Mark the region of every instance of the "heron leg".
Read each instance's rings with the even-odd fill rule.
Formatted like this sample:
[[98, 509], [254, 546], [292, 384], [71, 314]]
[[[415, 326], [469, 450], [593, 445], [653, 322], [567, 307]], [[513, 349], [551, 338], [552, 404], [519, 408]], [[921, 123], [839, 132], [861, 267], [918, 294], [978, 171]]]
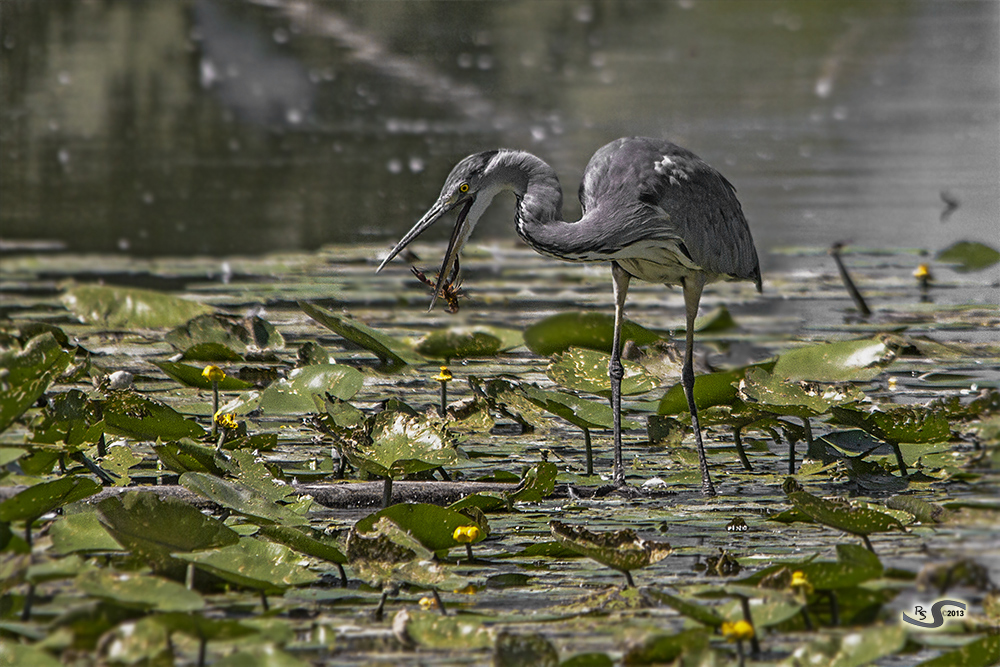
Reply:
[[717, 495], [711, 480], [703, 443], [694, 395], [694, 379], [693, 360], [694, 338], [694, 322], [696, 318], [702, 293], [705, 283], [705, 277], [699, 273], [690, 277], [684, 278], [682, 282], [686, 313], [686, 344], [684, 362], [682, 373], [682, 384], [688, 404], [697, 445], [703, 492], [707, 496]]
[[614, 456], [612, 484], [617, 487], [625, 485], [625, 478], [622, 455], [621, 420], [621, 384], [624, 374], [624, 368], [621, 361], [621, 331], [624, 314], [624, 306], [631, 276], [615, 262], [612, 262], [612, 273], [615, 303], [615, 317], [611, 358], [609, 365], [609, 375], [611, 382], [611, 405], [613, 413], [613, 438]]

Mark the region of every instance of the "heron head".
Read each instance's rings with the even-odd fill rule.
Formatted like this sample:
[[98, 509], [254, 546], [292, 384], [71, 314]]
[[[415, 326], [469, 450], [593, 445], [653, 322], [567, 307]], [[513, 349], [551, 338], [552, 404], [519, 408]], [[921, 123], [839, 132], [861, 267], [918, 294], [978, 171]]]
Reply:
[[483, 199], [479, 206], [475, 206], [478, 197], [486, 185], [487, 168], [498, 151], [488, 151], [467, 156], [455, 166], [447, 178], [435, 203], [402, 238], [378, 267], [378, 272], [410, 243], [443, 216], [456, 208], [460, 209], [439, 274], [431, 304], [432, 308], [445, 281], [454, 282], [453, 271], [457, 268], [459, 255], [480, 216], [492, 199], [493, 193]]

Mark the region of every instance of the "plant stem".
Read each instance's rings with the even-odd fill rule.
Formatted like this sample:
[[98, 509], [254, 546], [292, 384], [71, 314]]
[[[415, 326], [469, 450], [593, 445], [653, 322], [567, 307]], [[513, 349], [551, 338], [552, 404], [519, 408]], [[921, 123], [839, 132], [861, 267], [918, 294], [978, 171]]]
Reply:
[[741, 437], [741, 427], [735, 426], [733, 428], [733, 437], [738, 456], [745, 470], [752, 471], [753, 469], [745, 451]]
[[212, 383], [213, 394], [212, 421], [211, 435], [214, 436], [217, 434], [218, 430], [217, 422], [215, 417], [218, 412], [219, 405], [218, 384], [218, 380], [213, 380]]
[[392, 491], [392, 485], [393, 481], [391, 477], [386, 477], [384, 482], [383, 495], [383, 509], [388, 507], [391, 505]]
[[744, 620], [754, 628], [754, 633], [751, 639], [751, 652], [754, 657], [758, 656], [761, 652], [759, 641], [757, 636], [756, 627], [753, 622], [749, 604], [749, 599], [744, 596], [739, 596]]
[[346, 573], [341, 563], [335, 563], [339, 571], [341, 587], [346, 589], [348, 585], [348, 581]]
[[634, 588], [636, 587], [633, 579], [631, 574], [628, 570], [624, 570], [623, 572], [625, 576], [627, 584], [627, 587]]
[[265, 590], [260, 591], [261, 602], [265, 613], [269, 611], [269, 605]]
[[440, 381], [440, 397], [439, 414], [442, 418], [446, 416], [447, 400], [447, 381]]
[[830, 604], [831, 624], [834, 626], [839, 626], [840, 621], [839, 616], [839, 603], [835, 589], [828, 592]]
[[383, 612], [385, 603], [388, 595], [388, 589], [383, 589], [379, 602], [376, 608], [373, 613], [373, 617], [376, 622], [380, 622], [383, 618]]
[[592, 444], [590, 430], [587, 428], [583, 428], [585, 446], [586, 456], [586, 474], [591, 477], [594, 473], [593, 468], [593, 463]]
[[873, 553], [875, 553], [875, 551], [867, 535], [861, 535], [861, 537], [867, 549]]
[[189, 563], [187, 566], [185, 580], [185, 585], [188, 590], [193, 590], [194, 585], [194, 581], [195, 569], [194, 563]]
[[839, 273], [846, 288], [862, 317], [869, 317], [871, 312], [865, 300], [855, 285], [842, 261], [839, 253], [842, 247], [842, 243], [836, 243], [830, 248], [829, 253], [833, 258], [838, 268]]
[[21, 615], [21, 621], [26, 622], [30, 620], [35, 590], [35, 584], [29, 584], [27, 592], [25, 596], [24, 606]]
[[447, 611], [436, 589], [432, 589], [432, 594], [439, 609], [441, 614], [444, 616], [447, 616]]

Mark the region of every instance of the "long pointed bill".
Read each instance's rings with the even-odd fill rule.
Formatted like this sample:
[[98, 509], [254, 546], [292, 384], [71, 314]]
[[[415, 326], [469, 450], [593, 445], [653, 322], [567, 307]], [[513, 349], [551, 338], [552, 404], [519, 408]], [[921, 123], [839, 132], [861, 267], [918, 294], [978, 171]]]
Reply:
[[381, 271], [387, 263], [393, 259], [410, 243], [425, 231], [441, 217], [451, 209], [444, 200], [438, 200], [424, 215], [404, 236], [396, 245], [385, 259], [381, 263], [377, 269], [376, 273]]

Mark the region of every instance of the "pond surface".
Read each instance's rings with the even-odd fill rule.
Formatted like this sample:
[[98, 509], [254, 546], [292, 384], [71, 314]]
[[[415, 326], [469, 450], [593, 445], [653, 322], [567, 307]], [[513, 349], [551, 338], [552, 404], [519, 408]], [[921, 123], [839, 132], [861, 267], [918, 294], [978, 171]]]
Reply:
[[[0, 53], [0, 152], [2, 163], [0, 229], [7, 248], [49, 248], [130, 255], [246, 254], [395, 239], [431, 204], [452, 164], [468, 153], [503, 145], [527, 149], [549, 161], [563, 177], [569, 217], [579, 213], [573, 194], [589, 155], [606, 141], [631, 133], [669, 137], [717, 165], [738, 188], [767, 269], [780, 261], [766, 249], [845, 240], [861, 246], [939, 249], [960, 238], [994, 243], [1000, 211], [1000, 89], [1000, 6], [995, 2], [696, 1], [666, 2], [234, 2], [210, 0], [138, 3], [122, 2], [5, 2]], [[478, 236], [512, 236], [510, 204], [493, 210]], [[959, 207], [945, 217], [943, 196], [955, 199]]]

